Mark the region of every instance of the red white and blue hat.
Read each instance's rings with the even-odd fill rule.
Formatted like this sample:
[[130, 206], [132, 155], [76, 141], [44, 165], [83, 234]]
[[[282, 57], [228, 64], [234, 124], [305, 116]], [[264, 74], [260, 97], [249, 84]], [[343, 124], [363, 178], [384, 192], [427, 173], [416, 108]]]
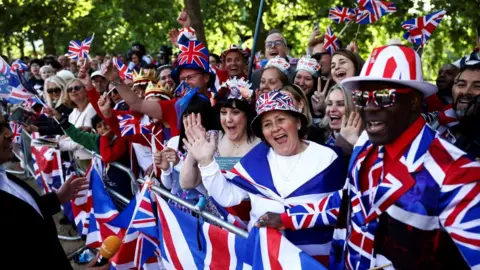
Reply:
[[436, 86], [423, 80], [422, 64], [420, 56], [411, 48], [405, 46], [392, 45], [375, 48], [372, 52], [363, 67], [360, 75], [343, 80], [341, 84], [346, 90], [351, 91], [361, 89], [363, 84], [381, 83], [385, 84], [392, 83], [412, 88], [422, 93], [426, 97], [434, 94], [438, 91]]
[[237, 45], [233, 44], [229, 46], [229, 48], [223, 51], [220, 57], [222, 62], [224, 62], [226, 57], [228, 53], [233, 52], [239, 52], [245, 59], [248, 62], [249, 57], [251, 52], [249, 48], [243, 49]]
[[282, 93], [278, 90], [274, 90], [263, 94], [258, 97], [256, 103], [256, 108], [257, 116], [253, 119], [252, 124], [251, 123], [253, 132], [257, 137], [262, 138], [263, 136], [261, 124], [262, 115], [268, 112], [273, 111], [284, 111], [289, 112], [295, 116], [300, 117], [302, 122], [302, 126], [307, 126], [307, 119], [305, 115], [295, 108], [294, 104], [290, 96]]
[[178, 81], [178, 77], [182, 69], [196, 69], [202, 71], [203, 73], [210, 74], [209, 56], [209, 52], [205, 45], [199, 41], [195, 40], [189, 40], [179, 44], [180, 53], [178, 57], [178, 64], [176, 68], [172, 72], [172, 77]]

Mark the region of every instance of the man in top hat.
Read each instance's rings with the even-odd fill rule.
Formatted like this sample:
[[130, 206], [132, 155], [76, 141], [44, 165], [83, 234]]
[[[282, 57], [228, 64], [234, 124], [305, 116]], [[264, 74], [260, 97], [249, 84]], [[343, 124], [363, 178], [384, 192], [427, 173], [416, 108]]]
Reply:
[[480, 190], [480, 164], [467, 157], [465, 153], [443, 139], [427, 125], [421, 116], [422, 100], [436, 93], [436, 87], [423, 81], [421, 59], [414, 50], [403, 46], [391, 45], [374, 49], [359, 75], [345, 80], [341, 84], [354, 95], [354, 101], [365, 124], [365, 131], [356, 143], [349, 167], [347, 183], [342, 193], [332, 195], [315, 205], [295, 206], [282, 215], [282, 225], [288, 229], [311, 227], [327, 224], [336, 225], [332, 247], [329, 269], [464, 269], [480, 267], [480, 227], [478, 223], [480, 216], [480, 202], [477, 197]]

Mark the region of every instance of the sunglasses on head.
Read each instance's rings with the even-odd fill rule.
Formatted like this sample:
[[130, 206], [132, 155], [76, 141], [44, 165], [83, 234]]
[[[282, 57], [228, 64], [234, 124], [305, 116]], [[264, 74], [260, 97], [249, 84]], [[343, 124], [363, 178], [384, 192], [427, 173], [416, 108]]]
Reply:
[[74, 86], [67, 88], [67, 92], [79, 91], [84, 87], [80, 85], [75, 85], [77, 86]]
[[405, 94], [411, 91], [411, 89], [380, 89], [382, 90], [369, 91], [357, 90], [353, 91], [353, 98], [354, 104], [358, 107], [362, 108], [367, 106], [369, 102], [373, 101], [375, 105], [381, 108], [387, 108], [392, 106], [395, 102], [396, 98], [396, 94]]
[[48, 94], [53, 94], [53, 93], [57, 94], [61, 93], [62, 89], [61, 91], [61, 88], [57, 87], [55, 88], [51, 88], [46, 90]]

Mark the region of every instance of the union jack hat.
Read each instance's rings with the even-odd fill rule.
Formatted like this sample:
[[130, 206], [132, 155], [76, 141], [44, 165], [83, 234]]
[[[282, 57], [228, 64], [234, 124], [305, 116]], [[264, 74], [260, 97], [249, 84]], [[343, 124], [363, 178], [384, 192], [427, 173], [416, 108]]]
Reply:
[[223, 51], [220, 57], [221, 57], [221, 61], [224, 62], [225, 58], [229, 52], [237, 52], [241, 53], [244, 57], [247, 62], [248, 60], [251, 52], [249, 48], [243, 49], [240, 47], [236, 45], [233, 44], [229, 46], [229, 48]]
[[183, 69], [195, 69], [207, 74], [213, 74], [210, 72], [209, 57], [209, 52], [205, 45], [199, 41], [195, 40], [188, 40], [183, 43], [179, 43], [180, 54], [178, 56], [178, 64], [176, 68], [172, 72], [172, 77], [178, 84], [180, 71]]
[[286, 74], [288, 73], [288, 69], [290, 68], [290, 64], [284, 58], [277, 56], [277, 57], [270, 59], [267, 63], [264, 68], [272, 67], [276, 67], [277, 68], [282, 72]]
[[303, 70], [307, 71], [308, 72], [313, 76], [314, 75], [320, 70], [320, 66], [318, 62], [314, 58], [306, 57], [302, 57], [299, 61], [297, 65], [296, 71]]
[[423, 76], [421, 58], [413, 49], [405, 46], [391, 45], [375, 48], [372, 52], [363, 67], [360, 75], [345, 79], [341, 83], [344, 88], [349, 91], [358, 90], [363, 90], [361, 85], [374, 83], [385, 84], [390, 83], [405, 86], [416, 90], [422, 93], [425, 98], [436, 93], [437, 89], [435, 85], [424, 81]]
[[307, 120], [306, 116], [302, 113], [295, 107], [291, 97], [288, 95], [282, 93], [278, 90], [275, 90], [262, 94], [257, 98], [256, 104], [256, 108], [257, 116], [253, 120], [251, 125], [253, 133], [260, 138], [264, 138], [262, 131], [261, 124], [262, 114], [272, 111], [286, 111], [291, 113], [295, 116], [300, 117], [302, 122], [302, 126], [307, 126]]

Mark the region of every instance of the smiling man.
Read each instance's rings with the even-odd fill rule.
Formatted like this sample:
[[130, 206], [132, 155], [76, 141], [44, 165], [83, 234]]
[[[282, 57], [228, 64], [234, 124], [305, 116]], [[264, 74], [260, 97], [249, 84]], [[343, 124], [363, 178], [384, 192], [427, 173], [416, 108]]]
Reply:
[[0, 257], [4, 264], [14, 266], [5, 268], [16, 269], [73, 269], [58, 239], [56, 227], [52, 216], [61, 210], [60, 205], [69, 202], [79, 192], [89, 187], [85, 178], [69, 179], [55, 192], [40, 196], [24, 181], [6, 173], [4, 164], [12, 159], [14, 155], [12, 151], [12, 133], [3, 115], [0, 115], [0, 201], [2, 218], [0, 218], [0, 229], [2, 233], [2, 243], [8, 243], [8, 247], [2, 251]]
[[[344, 195], [336, 230], [337, 240], [332, 244], [333, 250], [329, 269], [343, 269], [346, 264], [359, 270], [380, 267], [386, 269], [462, 269], [480, 266], [478, 253], [480, 246], [474, 239], [480, 239], [479, 225], [471, 221], [480, 219], [480, 203], [476, 198], [480, 189], [480, 164], [468, 158], [464, 152], [444, 140], [428, 126], [420, 115], [423, 99], [436, 93], [436, 87], [423, 81], [421, 60], [417, 53], [409, 47], [392, 45], [374, 49], [359, 76], [345, 79], [342, 83], [345, 88], [353, 93], [355, 104], [358, 108], [366, 129], [357, 142], [350, 162], [348, 191]], [[351, 219], [347, 220], [347, 212], [351, 214]]]
[[448, 104], [452, 103], [452, 90], [454, 83], [455, 78], [459, 72], [459, 68], [452, 64], [445, 64], [439, 71], [438, 76], [436, 80], [436, 84], [438, 88], [438, 92], [437, 94], [444, 104]]

